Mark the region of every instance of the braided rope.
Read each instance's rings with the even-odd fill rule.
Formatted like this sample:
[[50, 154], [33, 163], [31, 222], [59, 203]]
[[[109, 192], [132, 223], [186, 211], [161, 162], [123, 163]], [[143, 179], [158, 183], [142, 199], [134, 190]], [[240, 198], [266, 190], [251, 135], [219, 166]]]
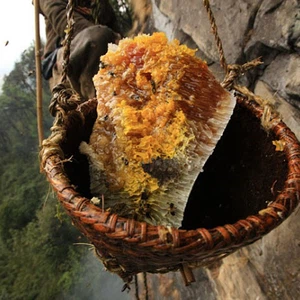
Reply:
[[[212, 11], [210, 5], [209, 0], [203, 0], [204, 5], [207, 11], [209, 20], [211, 25], [211, 28], [215, 38], [216, 44], [219, 54], [220, 63], [223, 68], [226, 72], [225, 78], [221, 84], [223, 88], [229, 90], [233, 90], [237, 92], [241, 95], [253, 100], [259, 104], [264, 108], [264, 111], [261, 118], [261, 123], [263, 127], [267, 130], [269, 130], [281, 120], [278, 115], [267, 101], [258, 96], [257, 96], [244, 86], [235, 85], [235, 81], [243, 74], [249, 70], [263, 64], [260, 57], [253, 60], [242, 65], [237, 64], [227, 65], [221, 40], [219, 36], [217, 27], [215, 19]], [[276, 117], [272, 117], [273, 114]]]
[[75, 4], [73, 0], [69, 0], [66, 8], [67, 12], [67, 26], [65, 30], [66, 35], [63, 44], [64, 49], [63, 56], [63, 70], [62, 74], [61, 83], [66, 83], [70, 57], [70, 50], [71, 42], [73, 37], [75, 20], [74, 19], [74, 12]]
[[135, 289], [135, 294], [136, 300], [139, 300], [139, 291], [138, 276], [136, 275], [134, 275]]
[[209, 20], [211, 25], [212, 32], [213, 32], [216, 43], [219, 53], [220, 59], [220, 63], [223, 68], [227, 74], [227, 64], [223, 49], [222, 42], [219, 36], [215, 19], [212, 11], [211, 8], [209, 0], [203, 0], [204, 5], [207, 11]]
[[147, 273], [145, 272], [143, 272], [143, 278], [145, 290], [145, 300], [148, 300], [149, 298], [149, 294], [147, 280]]
[[67, 87], [67, 85], [63, 83], [61, 83], [53, 88], [52, 94], [52, 98], [49, 106], [49, 110], [52, 116], [56, 116], [58, 111], [60, 111], [62, 115], [62, 117], [64, 117], [68, 111], [75, 110], [80, 103], [82, 102], [81, 99], [77, 93], [71, 88]]
[[227, 72], [225, 77], [222, 83], [221, 82], [222, 87], [228, 90], [235, 89], [234, 82], [237, 79], [243, 74], [252, 68], [256, 67], [262, 64], [264, 64], [263, 63], [260, 58], [257, 58], [253, 60], [242, 65], [235, 64], [227, 66]]
[[[217, 27], [216, 23], [210, 4], [209, 0], [203, 0], [204, 6], [206, 9], [211, 26], [212, 32], [213, 32], [219, 54], [220, 63], [221, 67], [225, 70], [226, 74], [224, 79], [222, 83], [221, 82], [222, 87], [228, 90], [236, 89], [236, 86], [234, 84], [235, 80], [239, 78], [243, 74], [247, 71], [262, 64], [263, 63], [259, 57], [255, 59], [242, 65], [235, 64], [227, 65], [226, 59], [224, 53], [222, 42], [219, 36]], [[251, 91], [248, 95], [249, 90], [244, 89], [243, 92], [239, 91], [246, 96], [250, 95]]]
[[82, 101], [80, 97], [69, 85], [67, 81], [67, 77], [70, 58], [70, 52], [71, 42], [73, 37], [75, 21], [74, 18], [75, 1], [69, 0], [66, 8], [67, 14], [67, 25], [65, 31], [66, 34], [63, 43], [64, 52], [63, 53], [63, 61], [62, 66], [63, 68], [61, 81], [58, 85], [53, 88], [52, 93], [52, 97], [50, 102], [49, 109], [51, 115], [55, 117], [54, 123], [51, 129], [51, 136], [47, 140], [43, 142], [43, 147], [47, 146], [52, 148], [56, 148], [56, 143], [59, 139], [61, 141], [64, 139], [65, 135], [64, 123], [68, 112], [75, 110]]

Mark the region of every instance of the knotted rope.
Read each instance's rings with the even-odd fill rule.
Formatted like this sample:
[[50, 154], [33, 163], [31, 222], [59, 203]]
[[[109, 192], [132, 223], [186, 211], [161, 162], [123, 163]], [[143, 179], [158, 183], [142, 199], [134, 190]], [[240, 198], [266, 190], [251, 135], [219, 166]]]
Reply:
[[[238, 78], [249, 70], [263, 64], [260, 57], [253, 60], [242, 65], [236, 64], [227, 64], [222, 43], [218, 33], [218, 29], [216, 23], [210, 4], [209, 0], [203, 0], [204, 5], [206, 9], [210, 23], [212, 32], [214, 36], [216, 43], [217, 49], [219, 54], [220, 66], [224, 69], [225, 73], [225, 78], [221, 84], [223, 88], [227, 89], [229, 91], [233, 90], [241, 96], [248, 98], [253, 100], [262, 106], [264, 110], [261, 120], [262, 126], [267, 130], [271, 129], [275, 125], [280, 121], [278, 114], [272, 108], [268, 101], [264, 100], [260, 97], [251, 92], [247, 87], [243, 86], [236, 85], [235, 82]], [[271, 117], [272, 113], [276, 115], [275, 119]]]
[[[63, 44], [63, 61], [62, 66], [63, 68], [61, 81], [58, 85], [53, 88], [52, 93], [52, 98], [50, 103], [49, 108], [51, 115], [62, 121], [66, 115], [66, 113], [72, 110], [75, 110], [80, 103], [82, 103], [82, 100], [78, 94], [70, 86], [67, 79], [70, 57], [70, 52], [72, 37], [73, 39], [75, 21], [74, 18], [75, 4], [74, 0], [69, 0], [66, 8], [67, 14], [67, 26], [65, 30], [66, 35]], [[58, 120], [55, 121], [58, 122]]]
[[41, 166], [43, 166], [48, 157], [54, 154], [59, 153], [63, 157], [62, 151], [58, 145], [64, 140], [66, 134], [66, 130], [64, 127], [64, 121], [68, 113], [75, 110], [82, 101], [79, 95], [72, 89], [67, 81], [68, 68], [70, 57], [70, 48], [74, 30], [74, 11], [75, 3], [73, 0], [69, 0], [66, 8], [67, 12], [67, 26], [65, 31], [66, 33], [63, 43], [64, 50], [62, 67], [63, 67], [61, 83], [54, 87], [52, 91], [52, 98], [50, 102], [49, 109], [51, 115], [55, 117], [53, 125], [51, 128], [51, 134], [49, 138], [43, 141], [43, 149], [41, 154], [42, 160]]
[[224, 89], [230, 90], [235, 89], [235, 85], [234, 82], [242, 75], [249, 70], [253, 68], [262, 64], [262, 62], [259, 57], [255, 59], [242, 65], [237, 64], [227, 65], [226, 68], [227, 72], [223, 81], [221, 84]]
[[225, 89], [230, 90], [234, 88], [234, 81], [240, 77], [244, 73], [252, 68], [262, 64], [260, 57], [255, 59], [242, 65], [235, 64], [231, 65], [227, 64], [222, 43], [218, 33], [218, 29], [216, 23], [210, 4], [209, 0], [203, 0], [204, 6], [206, 9], [210, 23], [212, 32], [214, 36], [216, 43], [217, 48], [219, 55], [219, 59], [221, 67], [223, 68], [226, 74], [224, 79], [221, 84]]

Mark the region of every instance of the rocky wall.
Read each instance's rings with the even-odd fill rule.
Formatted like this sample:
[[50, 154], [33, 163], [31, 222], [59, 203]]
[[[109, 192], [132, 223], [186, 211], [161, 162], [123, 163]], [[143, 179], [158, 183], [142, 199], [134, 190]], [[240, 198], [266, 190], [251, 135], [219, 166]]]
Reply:
[[[296, 0], [211, 0], [210, 4], [214, 14], [228, 63], [243, 63], [260, 56], [264, 64], [241, 77], [241, 83], [247, 85], [250, 89], [270, 102], [280, 113], [283, 119], [300, 140], [300, 2]], [[226, 258], [219, 264], [210, 269], [201, 271], [201, 280], [190, 287], [177, 287], [176, 299], [185, 299], [186, 294], [192, 299], [300, 299], [300, 213], [298, 208], [284, 223], [260, 240], [251, 245], [239, 250]], [[165, 32], [170, 39], [176, 38], [191, 47], [198, 49], [197, 55], [206, 60], [209, 66], [219, 80], [223, 80], [224, 74], [219, 64], [219, 57], [206, 12], [202, 2], [198, 0], [152, 0], [152, 15], [151, 20], [154, 30]], [[178, 283], [178, 274], [168, 274], [168, 279]], [[172, 299], [167, 297], [162, 299]]]

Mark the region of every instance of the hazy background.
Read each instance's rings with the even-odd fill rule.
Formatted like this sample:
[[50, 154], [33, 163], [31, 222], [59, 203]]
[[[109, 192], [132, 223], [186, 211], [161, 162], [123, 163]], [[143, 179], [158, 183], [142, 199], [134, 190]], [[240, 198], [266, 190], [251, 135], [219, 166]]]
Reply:
[[[21, 53], [29, 47], [34, 42], [35, 36], [35, 30], [34, 7], [32, 4], [32, 0], [17, 0], [13, 1], [3, 1], [0, 13], [0, 85], [2, 84], [3, 76], [8, 74], [13, 68], [16, 61], [19, 61]], [[43, 40], [45, 39], [45, 27], [43, 17], [40, 15], [40, 33]]]

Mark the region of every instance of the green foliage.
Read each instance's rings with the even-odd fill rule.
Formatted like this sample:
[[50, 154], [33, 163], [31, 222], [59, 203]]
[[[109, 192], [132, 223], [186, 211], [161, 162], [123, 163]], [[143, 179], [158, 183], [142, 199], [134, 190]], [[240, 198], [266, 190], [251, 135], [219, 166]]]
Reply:
[[37, 219], [27, 224], [27, 226], [20, 230], [13, 230], [11, 240], [6, 244], [6, 248], [4, 252], [6, 263], [2, 262], [1, 275], [7, 293], [11, 299], [52, 299], [59, 295], [63, 291], [69, 289], [78, 271], [79, 266], [80, 252], [75, 250], [73, 244], [78, 236], [77, 230], [73, 229], [69, 226], [68, 220], [60, 221], [54, 217], [55, 213], [55, 206], [52, 202], [57, 200], [51, 199], [47, 203], [37, 214]]
[[[34, 48], [32, 46], [22, 54], [21, 61], [16, 63], [13, 70], [5, 79], [3, 86], [3, 90], [0, 96], [0, 160], [2, 171], [0, 175], [0, 235], [5, 242], [10, 236], [10, 229], [21, 229], [34, 218], [36, 209], [41, 206], [41, 202], [47, 190], [47, 186], [43, 177], [39, 171], [37, 131], [35, 103], [35, 76], [28, 76], [34, 71]], [[44, 125], [48, 126], [52, 120], [47, 112]], [[45, 99], [50, 98], [49, 89], [45, 83]]]
[[[41, 208], [42, 201], [45, 197], [45, 191], [47, 191], [47, 185], [43, 177], [39, 172], [39, 168], [37, 154], [29, 155], [25, 161], [22, 157], [15, 157], [15, 160], [7, 162], [6, 163], [4, 171], [1, 175], [0, 193], [1, 197], [0, 202], [0, 234], [5, 241], [10, 237], [10, 229], [21, 229], [35, 217], [35, 212], [40, 206]], [[8, 155], [5, 156], [9, 159]]]
[[[0, 163], [1, 167], [0, 180], [0, 299], [53, 299], [70, 288], [75, 276], [78, 272], [80, 252], [72, 244], [77, 241], [79, 234], [71, 225], [69, 219], [61, 212], [61, 219], [56, 218], [56, 208], [57, 202], [52, 195], [48, 195], [50, 190], [44, 176], [40, 173], [39, 166], [37, 128], [35, 103], [34, 46], [30, 48], [22, 54], [20, 62], [16, 62], [14, 70], [5, 79], [0, 97]], [[49, 128], [52, 123], [52, 118], [47, 110], [48, 103], [51, 98], [47, 82], [44, 82], [44, 126], [49, 134]]]
[[[1, 95], [0, 96], [0, 152], [3, 156], [8, 153], [11, 159], [11, 154], [27, 157], [28, 153], [37, 152], [37, 129], [35, 99], [36, 95], [35, 88], [36, 81], [34, 71], [34, 48], [32, 45], [28, 50], [24, 51], [21, 57], [21, 61], [16, 63], [14, 68], [9, 75], [5, 77]], [[51, 97], [47, 82], [44, 82], [44, 93], [43, 97], [44, 101], [44, 127], [49, 128], [52, 121], [47, 110], [48, 103]]]

